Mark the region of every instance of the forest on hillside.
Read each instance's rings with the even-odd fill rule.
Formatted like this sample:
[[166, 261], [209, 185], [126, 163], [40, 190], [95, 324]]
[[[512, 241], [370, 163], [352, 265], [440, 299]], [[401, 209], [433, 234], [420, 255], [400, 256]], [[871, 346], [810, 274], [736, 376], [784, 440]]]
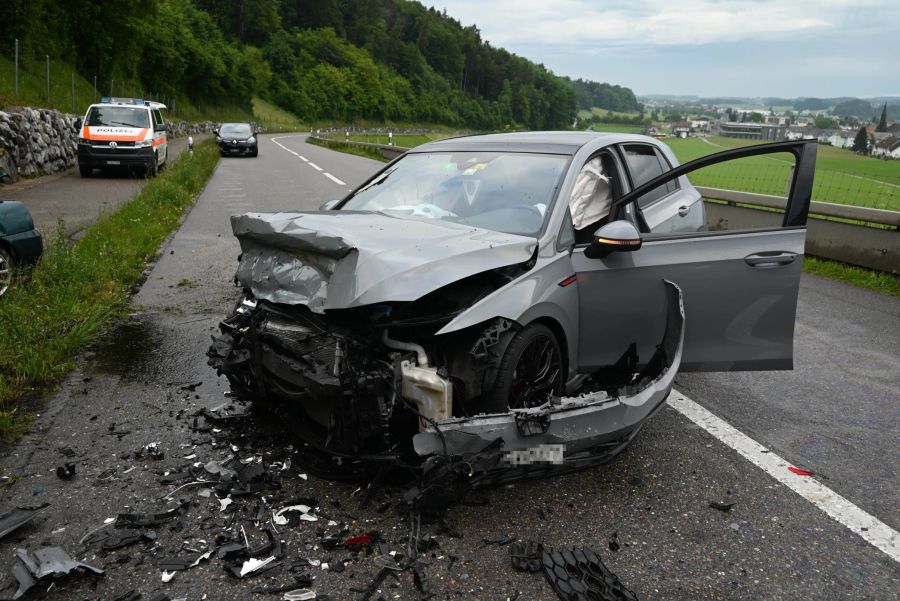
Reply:
[[444, 13], [409, 0], [143, 0], [135, 3], [118, 0], [5, 0], [0, 3], [0, 43], [6, 52], [18, 37], [24, 56], [66, 58], [86, 77], [135, 81], [162, 97], [183, 98], [204, 106], [229, 103], [248, 107], [252, 96], [259, 95], [308, 120], [332, 119], [349, 122], [359, 119], [441, 123], [484, 130], [518, 125], [537, 130], [569, 127], [577, 109], [595, 106], [617, 110], [636, 110], [638, 106], [631, 89], [558, 77], [541, 65], [484, 42], [476, 26], [465, 27]]

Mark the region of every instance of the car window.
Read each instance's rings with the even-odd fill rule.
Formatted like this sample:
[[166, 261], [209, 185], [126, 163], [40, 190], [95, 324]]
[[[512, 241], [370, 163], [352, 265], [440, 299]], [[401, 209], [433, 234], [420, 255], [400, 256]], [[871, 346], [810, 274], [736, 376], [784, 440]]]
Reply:
[[162, 120], [160, 112], [157, 110], [153, 110], [152, 112], [155, 125], [159, 126], [163, 124], [163, 120]]
[[[627, 167], [630, 173], [633, 186], [638, 187], [663, 173], [663, 167], [656, 152], [650, 145], [627, 145], [623, 147]], [[670, 192], [668, 186], [662, 186], [638, 198], [638, 205], [642, 208], [650, 204]]]
[[220, 129], [220, 135], [249, 136], [252, 132], [251, 128], [249, 124], [223, 124]]
[[108, 106], [92, 107], [88, 114], [86, 125], [93, 127], [98, 126], [145, 128], [150, 128], [150, 119], [148, 110], [144, 107]]
[[478, 152], [455, 152], [451, 153], [420, 153], [407, 155], [358, 190], [341, 208], [345, 209], [377, 211], [403, 218], [422, 218], [439, 219], [512, 234], [535, 236], [541, 229], [567, 162], [566, 156], [526, 153]]

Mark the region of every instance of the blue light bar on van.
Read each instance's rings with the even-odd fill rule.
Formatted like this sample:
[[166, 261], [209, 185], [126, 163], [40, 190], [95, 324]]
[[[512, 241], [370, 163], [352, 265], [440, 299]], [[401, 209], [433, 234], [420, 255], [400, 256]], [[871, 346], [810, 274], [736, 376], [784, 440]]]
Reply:
[[124, 104], [143, 105], [147, 104], [145, 100], [140, 98], [130, 98], [108, 97], [101, 97], [100, 102], [104, 104]]

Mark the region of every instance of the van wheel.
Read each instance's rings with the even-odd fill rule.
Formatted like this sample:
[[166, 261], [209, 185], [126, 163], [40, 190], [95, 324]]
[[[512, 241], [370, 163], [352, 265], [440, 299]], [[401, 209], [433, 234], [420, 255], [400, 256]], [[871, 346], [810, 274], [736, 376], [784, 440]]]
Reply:
[[157, 158], [155, 155], [151, 161], [148, 165], [146, 171], [146, 176], [149, 178], [155, 178], [158, 172]]
[[93, 167], [88, 165], [83, 165], [79, 164], [79, 170], [80, 176], [84, 178], [88, 178], [92, 176], [93, 171]]
[[524, 408], [540, 406], [552, 396], [561, 395], [564, 377], [561, 349], [555, 334], [544, 324], [531, 324], [517, 333], [506, 349], [498, 367], [497, 374], [493, 387], [483, 395], [482, 401], [483, 410], [490, 413], [505, 412], [514, 408]]

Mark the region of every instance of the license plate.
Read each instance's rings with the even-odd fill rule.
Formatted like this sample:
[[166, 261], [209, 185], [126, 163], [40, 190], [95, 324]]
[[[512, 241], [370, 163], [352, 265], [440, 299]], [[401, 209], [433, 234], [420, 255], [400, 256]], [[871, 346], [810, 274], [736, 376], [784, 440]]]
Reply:
[[108, 166], [109, 165], [120, 165], [121, 163], [120, 161], [116, 160], [111, 160], [107, 161]]

